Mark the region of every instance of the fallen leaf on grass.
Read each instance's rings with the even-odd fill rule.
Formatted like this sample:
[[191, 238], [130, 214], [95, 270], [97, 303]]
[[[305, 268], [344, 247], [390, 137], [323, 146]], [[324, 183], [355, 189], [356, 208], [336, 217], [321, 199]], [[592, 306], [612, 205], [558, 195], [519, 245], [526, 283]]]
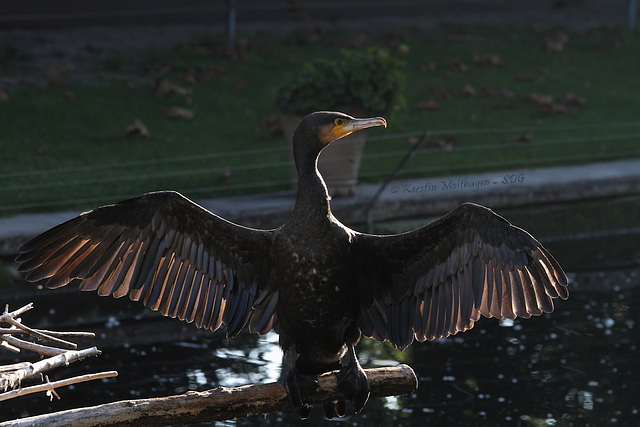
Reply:
[[511, 103], [501, 103], [497, 104], [493, 104], [489, 107], [493, 110], [511, 110], [515, 109], [515, 104]]
[[69, 86], [67, 82], [66, 77], [74, 73], [76, 69], [74, 65], [70, 64], [49, 64], [44, 67], [43, 72], [47, 77], [47, 87], [64, 87]]
[[529, 133], [519, 135], [510, 137], [509, 136], [506, 140], [507, 143], [515, 144], [518, 143], [528, 143], [532, 141], [533, 139], [533, 134]]
[[403, 43], [398, 46], [398, 48], [397, 53], [398, 57], [403, 58], [407, 57], [409, 55], [410, 51], [410, 47], [406, 44]]
[[102, 52], [102, 47], [92, 44], [86, 44], [84, 47], [85, 51], [90, 52], [88, 53], [98, 54]]
[[252, 83], [246, 80], [239, 80], [235, 82], [235, 85], [236, 89], [241, 90], [246, 90], [250, 88]]
[[214, 79], [219, 79], [223, 77], [225, 72], [225, 68], [221, 66], [212, 66], [202, 72], [199, 78], [199, 81], [204, 81]]
[[467, 83], [463, 88], [461, 92], [463, 96], [468, 96], [466, 97], [474, 96], [477, 94], [476, 90], [474, 87]]
[[453, 96], [449, 90], [443, 86], [432, 86], [430, 90], [433, 95], [441, 98], [447, 100], [449, 100], [453, 98]]
[[206, 46], [202, 44], [196, 44], [192, 46], [192, 47], [195, 52], [206, 56], [213, 55], [214, 51], [211, 47]]
[[536, 106], [540, 112], [544, 115], [563, 114], [567, 112], [566, 106], [559, 104], [555, 103], [552, 95], [531, 93], [528, 97]]
[[557, 53], [563, 52], [566, 48], [567, 43], [569, 42], [569, 38], [565, 32], [558, 31], [552, 35], [545, 37], [544, 41], [544, 45], [547, 51]]
[[188, 46], [186, 42], [184, 41], [178, 41], [173, 44], [172, 49], [176, 50], [177, 51], [181, 51], [185, 49]]
[[141, 139], [149, 139], [150, 135], [148, 128], [140, 120], [136, 119], [125, 129], [125, 136], [130, 137], [137, 136]]
[[516, 95], [510, 90], [505, 88], [501, 88], [495, 89], [488, 87], [482, 87], [478, 92], [478, 96], [482, 98], [512, 98]]
[[457, 33], [455, 34], [451, 34], [447, 36], [446, 41], [450, 43], [464, 43], [476, 41], [481, 39], [482, 38], [477, 36], [469, 34]]
[[[405, 43], [408, 38], [408, 33], [406, 29], [402, 28], [395, 28], [388, 30], [382, 35], [382, 39], [386, 43], [394, 44], [401, 43]], [[375, 39], [373, 43], [376, 43]]]
[[420, 67], [420, 71], [425, 72], [429, 72], [437, 70], [438, 66], [439, 65], [435, 62], [431, 62], [423, 64]]
[[458, 138], [454, 135], [445, 135], [444, 137], [438, 140], [432, 141], [427, 142], [426, 146], [428, 149], [441, 151], [445, 152], [449, 152], [453, 150], [454, 144], [458, 143]]
[[73, 100], [77, 98], [77, 97], [76, 93], [70, 90], [67, 89], [62, 92], [63, 97], [64, 97], [69, 100]]
[[478, 96], [481, 98], [496, 98], [500, 97], [499, 91], [488, 87], [481, 87], [478, 92]]
[[533, 81], [533, 77], [530, 75], [526, 74], [523, 74], [516, 76], [515, 80], [518, 82], [525, 83], [531, 82]]
[[49, 78], [47, 81], [47, 86], [51, 88], [63, 87], [67, 87], [68, 85], [67, 81], [64, 78], [60, 76], [56, 76]]
[[539, 111], [544, 115], [564, 114], [567, 113], [567, 109], [564, 105], [553, 103], [549, 103], [551, 104], [538, 104], [537, 106]]
[[468, 68], [466, 64], [462, 62], [460, 56], [455, 56], [451, 59], [450, 63], [450, 66], [451, 70], [459, 72], [466, 72]]
[[220, 66], [214, 66], [206, 69], [202, 69], [193, 67], [189, 67], [182, 72], [182, 78], [185, 82], [192, 83], [208, 81], [214, 79], [220, 79], [224, 74], [224, 68]]
[[266, 130], [272, 135], [281, 135], [284, 133], [282, 123], [281, 117], [278, 115], [271, 115], [260, 120], [259, 124], [261, 128]]
[[228, 181], [231, 177], [231, 170], [228, 168], [224, 168], [220, 173], [220, 178], [224, 181]]
[[190, 110], [181, 107], [175, 106], [168, 107], [162, 108], [161, 112], [165, 117], [170, 118], [179, 118], [187, 120], [192, 120], [196, 114]]
[[171, 66], [167, 64], [162, 64], [151, 68], [153, 70], [155, 74], [160, 75], [165, 75], [169, 74], [172, 70]]
[[540, 34], [545, 33], [549, 31], [549, 29], [548, 25], [536, 23], [534, 23], [529, 26], [529, 29], [535, 34]]
[[183, 70], [181, 77], [182, 77], [182, 80], [188, 83], [192, 83], [192, 84], [197, 82], [197, 70], [193, 67], [188, 67], [187, 69]]
[[76, 67], [72, 64], [47, 64], [43, 70], [45, 74], [51, 77], [56, 76], [63, 76], [72, 74], [76, 71]]
[[586, 104], [586, 99], [582, 97], [576, 95], [570, 92], [566, 92], [563, 96], [563, 103], [569, 105], [582, 105]]
[[490, 66], [504, 66], [504, 61], [502, 55], [498, 53], [482, 53], [476, 52], [474, 55], [473, 60], [475, 64], [483, 66], [487, 65]]
[[183, 96], [192, 95], [192, 89], [183, 87], [175, 84], [171, 82], [167, 79], [163, 77], [157, 79], [154, 83], [153, 88], [153, 93], [157, 98], [161, 98], [171, 94], [175, 94]]
[[543, 94], [531, 93], [527, 96], [534, 104], [539, 105], [543, 105], [552, 104], [554, 100], [553, 96], [548, 94]]
[[9, 96], [1, 87], [0, 89], [0, 101], [7, 101], [9, 100]]
[[437, 101], [436, 101], [432, 99], [424, 101], [423, 101], [416, 103], [416, 107], [421, 110], [431, 111], [435, 111], [440, 109], [440, 106]]
[[511, 98], [515, 97], [515, 94], [510, 90], [506, 88], [499, 88], [498, 91], [502, 97], [507, 98]]
[[369, 45], [373, 44], [372, 40], [367, 34], [360, 32], [343, 41], [343, 46], [350, 49], [362, 49]]

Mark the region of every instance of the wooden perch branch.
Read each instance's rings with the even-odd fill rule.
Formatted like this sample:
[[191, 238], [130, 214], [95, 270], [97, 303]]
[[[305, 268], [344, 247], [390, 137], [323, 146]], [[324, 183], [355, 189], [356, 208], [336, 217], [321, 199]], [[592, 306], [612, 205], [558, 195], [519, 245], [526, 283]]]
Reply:
[[[157, 398], [121, 401], [87, 408], [82, 408], [64, 411], [12, 421], [11, 427], [65, 426], [84, 427], [144, 425], [163, 426], [218, 421], [283, 410], [291, 408], [283, 383], [278, 382], [261, 385], [251, 385], [230, 388], [222, 387], [202, 392], [190, 392], [180, 395]], [[394, 367], [369, 369], [365, 370], [370, 383], [372, 397], [402, 395], [412, 393], [417, 387], [417, 379], [412, 369], [405, 364]], [[310, 404], [320, 404], [345, 398], [337, 388], [337, 378], [335, 373], [327, 373], [318, 377], [320, 388], [310, 396]], [[0, 427], [9, 425], [0, 423]]]

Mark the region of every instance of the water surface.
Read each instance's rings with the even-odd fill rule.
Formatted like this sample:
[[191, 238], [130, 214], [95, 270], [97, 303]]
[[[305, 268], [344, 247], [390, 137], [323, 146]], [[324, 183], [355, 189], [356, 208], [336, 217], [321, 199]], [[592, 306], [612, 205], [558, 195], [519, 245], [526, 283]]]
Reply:
[[[615, 251], [629, 256], [603, 268], [592, 260], [593, 269], [569, 270], [570, 299], [556, 302], [555, 313], [510, 322], [481, 318], [471, 331], [430, 343], [416, 343], [402, 354], [385, 344], [363, 339], [359, 349], [362, 364], [369, 367], [409, 363], [419, 377], [419, 389], [410, 396], [370, 400], [361, 414], [338, 421], [360, 426], [489, 425], [529, 426], [538, 425], [574, 426], [639, 425], [640, 360], [639, 355], [640, 272], [638, 236], [613, 234], [608, 239], [598, 235], [597, 240], [559, 240], [549, 245], [557, 259], [580, 258], [584, 264], [589, 255], [576, 255], [580, 247], [597, 258], [600, 252]], [[0, 403], [0, 420], [128, 399], [170, 395], [187, 391], [274, 381], [278, 378], [281, 354], [274, 333], [262, 337], [246, 333], [228, 342], [222, 334], [210, 334], [172, 319], [165, 319], [129, 301], [103, 298], [74, 290], [37, 291], [34, 286], [25, 284], [19, 291], [7, 296], [12, 309], [33, 300], [37, 308], [23, 317], [27, 324], [55, 329], [80, 329], [97, 331], [98, 338], [81, 342], [86, 347], [96, 345], [105, 352], [102, 356], [75, 363], [50, 375], [51, 380], [98, 371], [118, 370], [120, 377], [58, 389], [61, 400], [50, 402], [43, 393]], [[229, 422], [238, 425], [276, 425], [299, 422], [293, 410]], [[317, 407], [305, 425], [325, 425], [321, 410]], [[0, 364], [11, 363], [15, 358], [0, 349]]]

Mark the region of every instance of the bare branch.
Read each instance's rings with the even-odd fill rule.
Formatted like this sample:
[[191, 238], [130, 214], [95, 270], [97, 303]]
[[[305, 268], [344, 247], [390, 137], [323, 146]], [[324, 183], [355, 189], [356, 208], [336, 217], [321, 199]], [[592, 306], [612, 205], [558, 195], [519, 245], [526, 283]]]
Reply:
[[95, 333], [91, 332], [66, 331], [61, 332], [59, 331], [52, 331], [40, 329], [33, 329], [37, 332], [55, 337], [65, 337], [88, 338], [95, 338]]
[[0, 339], [10, 345], [18, 349], [24, 349], [36, 352], [42, 355], [47, 356], [54, 356], [63, 353], [68, 350], [45, 346], [31, 342], [22, 340], [14, 337], [10, 335], [2, 335]]
[[44, 384], [17, 389], [1, 394], [0, 395], [0, 401], [2, 401], [25, 395], [45, 391], [51, 391], [57, 388], [88, 381], [106, 378], [115, 377], [118, 375], [117, 371], [108, 371], [99, 373], [83, 375], [53, 382], [48, 382]]
[[[0, 322], [10, 323], [9, 324], [24, 331], [37, 338], [46, 340], [52, 343], [54, 343], [70, 349], [77, 349], [77, 344], [40, 332], [25, 325], [15, 319], [19, 313], [29, 310], [33, 307], [33, 303], [31, 303], [26, 306], [14, 312], [8, 313], [8, 305], [6, 306], [5, 311], [0, 317]], [[23, 311], [27, 306], [28, 308]]]
[[[20, 382], [26, 378], [58, 367], [65, 366], [71, 363], [85, 358], [91, 356], [96, 356], [102, 353], [95, 347], [78, 351], [66, 351], [56, 356], [33, 363], [23, 368], [14, 371], [10, 373], [4, 373], [0, 374], [0, 389], [7, 390], [16, 387]], [[0, 401], [5, 399], [0, 394]]]
[[[39, 391], [45, 391], [50, 398], [58, 397], [55, 387], [81, 382], [104, 377], [104, 374], [94, 374], [62, 380], [50, 384], [48, 378], [44, 373], [50, 370], [68, 365], [89, 356], [99, 355], [101, 352], [94, 347], [89, 349], [77, 350], [77, 344], [58, 338], [62, 337], [95, 337], [94, 333], [78, 332], [57, 332], [31, 328], [23, 324], [18, 316], [33, 308], [34, 304], [30, 303], [10, 313], [8, 305], [0, 316], [0, 322], [8, 323], [12, 327], [0, 329], [0, 346], [10, 351], [17, 352], [24, 350], [32, 351], [48, 358], [32, 363], [26, 362], [5, 366], [0, 366], [0, 390], [5, 390], [0, 396], [0, 401]], [[23, 339], [24, 336], [46, 341], [66, 348], [47, 346]], [[38, 382], [42, 382], [45, 377], [47, 383], [24, 388], [20, 388], [26, 378]], [[118, 374], [109, 373], [110, 377]]]
[[14, 353], [20, 353], [20, 349], [7, 343], [4, 336], [0, 336], [0, 347], [2, 347]]
[[[69, 410], [11, 421], [10, 425], [14, 427], [36, 427], [43, 426], [51, 427], [72, 425], [78, 427], [149, 425], [157, 426], [187, 424], [223, 420], [289, 409], [291, 408], [284, 385], [278, 382], [261, 385], [252, 385], [230, 388], [221, 387], [203, 392], [190, 392], [180, 395], [159, 398], [122, 401], [92, 407]], [[398, 367], [366, 369], [372, 396], [384, 396], [409, 394], [417, 388], [417, 379], [412, 369], [405, 364]], [[321, 387], [309, 397], [311, 404], [319, 404], [344, 399], [344, 394], [337, 388], [338, 382], [335, 372], [321, 375], [318, 380]], [[0, 427], [9, 426], [0, 422]]]
[[31, 364], [28, 362], [20, 362], [13, 364], [0, 366], [0, 373], [4, 372], [8, 372], [23, 368]]
[[[95, 333], [91, 332], [70, 332], [63, 331], [63, 332], [38, 329], [32, 329], [39, 333], [49, 335], [55, 337], [70, 337], [87, 338], [91, 338], [95, 337]], [[11, 335], [24, 334], [25, 331], [15, 328], [0, 328], [0, 334], [7, 334]]]
[[5, 306], [5, 310], [2, 315], [3, 316], [7, 315], [12, 318], [16, 318], [18, 317], [25, 312], [30, 310], [33, 309], [34, 305], [32, 302], [12, 312], [9, 312], [9, 307], [7, 303]]

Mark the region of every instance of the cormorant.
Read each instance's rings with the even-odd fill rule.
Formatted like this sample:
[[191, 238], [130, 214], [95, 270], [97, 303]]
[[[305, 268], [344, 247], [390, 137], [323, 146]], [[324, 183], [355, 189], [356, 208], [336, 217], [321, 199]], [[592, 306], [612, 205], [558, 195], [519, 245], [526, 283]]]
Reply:
[[[332, 215], [327, 189], [317, 169], [317, 160], [323, 148], [349, 133], [374, 126], [387, 126], [383, 118], [357, 119], [338, 112], [315, 112], [304, 118], [294, 134], [293, 151], [299, 176], [295, 206], [288, 221], [275, 230], [254, 229], [235, 224], [208, 211], [178, 193], [167, 191], [149, 193], [84, 213], [44, 233], [22, 246], [17, 259], [30, 282], [45, 279], [48, 288], [58, 288], [80, 278], [80, 290], [95, 290], [100, 295], [126, 296], [164, 314], [215, 331], [224, 323], [229, 338], [235, 336], [245, 327], [261, 334], [274, 330], [279, 333], [284, 356], [293, 366], [283, 379], [291, 402], [305, 418], [309, 412], [307, 397], [317, 386], [315, 375], [339, 368], [339, 385], [358, 413], [369, 399], [369, 384], [353, 349], [362, 334], [379, 341], [387, 340], [402, 350], [415, 341], [432, 340], [471, 329], [480, 316], [503, 318], [527, 317], [553, 311], [553, 297], [568, 298], [567, 279], [561, 267], [537, 240], [487, 208], [467, 202], [432, 223], [412, 231], [394, 235], [361, 234], [343, 225]], [[345, 413], [344, 401], [323, 405], [327, 418]]]

